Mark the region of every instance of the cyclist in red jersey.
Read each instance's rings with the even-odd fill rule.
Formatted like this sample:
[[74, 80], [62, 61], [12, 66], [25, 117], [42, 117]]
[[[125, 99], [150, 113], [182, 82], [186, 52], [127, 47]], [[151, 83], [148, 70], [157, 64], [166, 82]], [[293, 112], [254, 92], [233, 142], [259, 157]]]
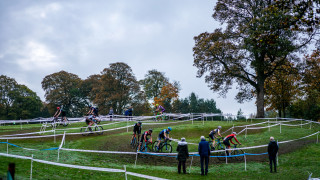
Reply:
[[[224, 138], [223, 143], [226, 147], [226, 149], [230, 149], [230, 145], [229, 141], [233, 144], [236, 144], [234, 143], [233, 143], [232, 138], [233, 138], [235, 139], [237, 143], [241, 145], [241, 143], [237, 140], [236, 136], [237, 134], [238, 133], [234, 132], [233, 133], [229, 135]], [[229, 155], [231, 151], [232, 150], [228, 150], [229, 154], [228, 152], [228, 157]]]

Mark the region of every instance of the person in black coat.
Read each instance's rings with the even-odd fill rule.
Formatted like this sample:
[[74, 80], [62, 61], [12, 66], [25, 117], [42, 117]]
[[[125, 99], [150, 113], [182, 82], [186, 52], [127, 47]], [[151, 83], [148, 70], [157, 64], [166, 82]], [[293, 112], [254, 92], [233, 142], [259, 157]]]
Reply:
[[186, 168], [185, 164], [187, 159], [189, 156], [188, 150], [188, 146], [186, 141], [185, 138], [181, 138], [181, 141], [177, 143], [179, 144], [178, 145], [176, 150], [178, 153], [177, 160], [179, 161], [178, 166], [178, 172], [180, 175], [181, 171], [181, 164], [183, 168], [183, 173], [186, 174]]
[[274, 137], [270, 137], [270, 143], [268, 145], [268, 153], [269, 157], [270, 169], [271, 174], [272, 172], [272, 162], [274, 165], [274, 172], [278, 172], [276, 170], [276, 157], [278, 150], [278, 146], [274, 139]]
[[210, 151], [209, 143], [206, 141], [204, 136], [201, 136], [201, 142], [199, 144], [198, 151], [200, 156], [201, 168], [201, 175], [204, 175], [204, 169], [203, 164], [205, 161], [205, 175], [209, 174], [208, 173], [208, 165], [209, 161]]

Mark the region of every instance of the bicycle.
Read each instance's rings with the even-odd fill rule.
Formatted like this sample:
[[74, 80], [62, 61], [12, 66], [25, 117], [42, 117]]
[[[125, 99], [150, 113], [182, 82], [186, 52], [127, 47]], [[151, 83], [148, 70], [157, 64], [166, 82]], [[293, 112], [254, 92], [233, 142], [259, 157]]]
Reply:
[[[222, 139], [223, 141], [223, 138], [217, 138], [216, 144], [215, 146], [215, 150], [225, 150], [225, 148], [221, 142]], [[217, 156], [218, 156], [217, 158], [222, 161], [226, 160], [225, 159], [225, 155], [226, 157], [225, 151], [220, 151], [222, 152], [217, 152]]]
[[[172, 151], [171, 139], [169, 139], [165, 140], [163, 143], [163, 141], [159, 144], [159, 148], [156, 144], [158, 144], [158, 141], [155, 141], [154, 144], [153, 148], [154, 152], [158, 152], [171, 153]], [[168, 142], [169, 140], [169, 144]]]
[[236, 160], [241, 161], [244, 159], [244, 156], [237, 156], [245, 153], [242, 151], [244, 150], [238, 149], [237, 150], [237, 145], [238, 147], [238, 148], [242, 145], [239, 144], [234, 144], [233, 148], [235, 149], [232, 149], [231, 154], [232, 155], [234, 156]]
[[137, 148], [139, 142], [137, 138], [136, 139], [136, 135], [135, 133], [134, 137], [130, 142], [130, 144], [133, 149]]
[[[80, 131], [81, 132], [83, 136], [88, 136], [88, 135], [95, 132], [96, 134], [101, 135], [103, 134], [103, 128], [102, 126], [98, 126], [96, 122], [94, 122], [94, 126], [86, 126], [81, 128]], [[93, 131], [94, 128], [94, 132]]]
[[140, 151], [143, 152], [152, 152], [153, 146], [155, 144], [149, 141], [145, 142], [144, 141], [144, 146], [143, 143], [140, 147]]
[[69, 125], [70, 123], [67, 117], [65, 120], [61, 118], [60, 120], [58, 117], [54, 117], [52, 121], [51, 122], [50, 121], [51, 127], [56, 128], [60, 125], [63, 125], [65, 127]]

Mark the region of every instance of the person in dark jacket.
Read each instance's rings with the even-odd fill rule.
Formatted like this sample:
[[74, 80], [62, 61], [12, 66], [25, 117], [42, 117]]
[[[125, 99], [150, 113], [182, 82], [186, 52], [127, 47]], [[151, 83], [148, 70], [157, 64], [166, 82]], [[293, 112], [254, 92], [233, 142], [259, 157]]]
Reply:
[[182, 141], [178, 142], [178, 145], [176, 150], [178, 153], [178, 154], [177, 158], [179, 162], [178, 165], [178, 172], [180, 175], [181, 171], [181, 164], [183, 168], [183, 173], [186, 174], [186, 167], [185, 165], [186, 161], [189, 156], [188, 150], [188, 146], [186, 141], [185, 138], [181, 138], [181, 140]]
[[108, 114], [110, 118], [110, 121], [112, 121], [113, 116], [114, 112], [112, 107], [111, 106]]
[[274, 165], [274, 172], [278, 172], [276, 170], [276, 157], [278, 150], [278, 146], [274, 139], [274, 137], [270, 137], [270, 143], [268, 145], [268, 151], [270, 166], [270, 171], [272, 174], [272, 162]]
[[128, 110], [129, 121], [131, 121], [132, 120], [133, 110], [131, 105]]
[[201, 142], [199, 144], [198, 151], [200, 156], [201, 168], [201, 175], [204, 175], [204, 169], [203, 164], [205, 161], [205, 175], [207, 175], [208, 171], [208, 165], [209, 161], [210, 151], [209, 143], [206, 141], [204, 136], [201, 136]]

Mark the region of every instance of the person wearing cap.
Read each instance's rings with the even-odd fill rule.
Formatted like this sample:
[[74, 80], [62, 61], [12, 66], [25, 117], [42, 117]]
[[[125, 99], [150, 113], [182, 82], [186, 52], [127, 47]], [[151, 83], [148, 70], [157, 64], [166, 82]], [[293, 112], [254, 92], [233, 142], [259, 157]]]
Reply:
[[140, 138], [142, 125], [142, 122], [138, 121], [140, 122], [134, 124], [133, 133], [133, 137], [132, 135], [131, 143], [133, 141], [134, 137], [136, 137], [137, 134], [138, 136], [137, 140], [141, 139]]
[[180, 175], [181, 171], [181, 166], [182, 164], [183, 173], [186, 174], [186, 168], [185, 164], [187, 159], [189, 156], [188, 150], [188, 146], [185, 138], [184, 137], [180, 139], [182, 140], [178, 142], [178, 145], [176, 150], [178, 153], [177, 160], [179, 161], [178, 166], [178, 172]]
[[270, 141], [268, 145], [268, 153], [269, 157], [270, 169], [270, 173], [272, 173], [272, 162], [274, 165], [274, 172], [278, 172], [276, 170], [276, 157], [278, 150], [278, 146], [274, 139], [274, 137], [270, 137]]
[[[233, 144], [236, 144], [234, 143], [233, 143], [232, 139], [234, 138], [235, 139], [237, 143], [241, 145], [241, 143], [237, 140], [236, 136], [237, 134], [238, 133], [234, 132], [233, 133], [229, 135], [224, 138], [223, 143], [226, 147], [226, 149], [230, 149], [230, 145], [229, 141]], [[228, 150], [227, 153], [228, 157], [230, 154], [231, 150]]]
[[[208, 173], [208, 166], [209, 162], [210, 150], [209, 143], [206, 141], [204, 136], [201, 136], [201, 140], [199, 144], [198, 151], [200, 156], [201, 170], [201, 175], [207, 175]], [[205, 163], [205, 171], [204, 168], [204, 161]]]
[[220, 126], [217, 127], [217, 128], [211, 131], [210, 131], [209, 135], [209, 139], [210, 137], [212, 141], [212, 148], [214, 151], [215, 147], [215, 140], [217, 137], [217, 135], [221, 137], [222, 139], [222, 135], [220, 133], [222, 127]]

